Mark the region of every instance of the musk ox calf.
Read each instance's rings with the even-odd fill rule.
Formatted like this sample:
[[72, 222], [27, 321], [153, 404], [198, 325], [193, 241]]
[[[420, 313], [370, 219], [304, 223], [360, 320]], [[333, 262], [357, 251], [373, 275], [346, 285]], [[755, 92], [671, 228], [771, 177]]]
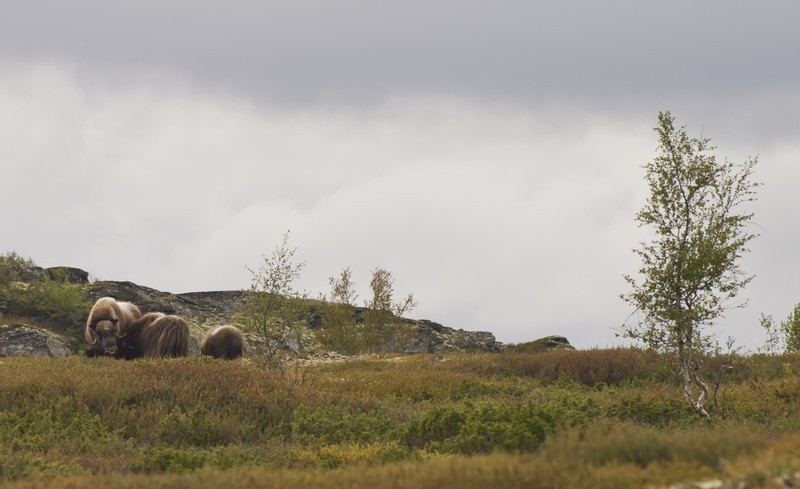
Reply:
[[125, 359], [171, 357], [188, 356], [189, 340], [190, 336], [188, 323], [182, 317], [155, 312], [145, 314], [128, 326], [117, 338], [117, 346], [116, 357]]
[[117, 349], [117, 338], [129, 325], [143, 315], [137, 306], [129, 302], [119, 302], [110, 297], [104, 297], [97, 300], [90, 312], [87, 321], [85, 331], [85, 338], [88, 344], [86, 355], [91, 357], [109, 355], [114, 355]]
[[230, 325], [221, 325], [213, 328], [209, 330], [203, 339], [200, 346], [201, 354], [223, 359], [230, 360], [242, 357], [244, 352], [244, 338], [242, 332], [234, 326]]

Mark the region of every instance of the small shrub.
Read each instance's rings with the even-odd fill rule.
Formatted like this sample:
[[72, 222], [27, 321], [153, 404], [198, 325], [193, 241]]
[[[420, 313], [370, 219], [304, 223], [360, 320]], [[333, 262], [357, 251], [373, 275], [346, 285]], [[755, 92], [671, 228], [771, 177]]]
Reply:
[[331, 406], [311, 411], [302, 411], [296, 412], [291, 424], [292, 437], [297, 441], [306, 444], [370, 443], [385, 440], [391, 428], [390, 421], [374, 412], [359, 412], [353, 413], [350, 409], [340, 406]]
[[22, 257], [14, 251], [0, 255], [0, 291], [6, 290], [15, 282], [28, 280], [33, 275], [33, 271], [37, 265], [29, 258]]
[[0, 296], [9, 300], [8, 309], [11, 314], [23, 316], [45, 315], [54, 318], [79, 324], [91, 309], [91, 303], [84, 297], [82, 285], [70, 283], [65, 270], [53, 269], [52, 277], [42, 272], [31, 259], [24, 258], [14, 252], [0, 255]]
[[405, 442], [408, 446], [436, 452], [463, 454], [488, 453], [498, 449], [510, 451], [534, 451], [543, 443], [547, 434], [552, 432], [563, 423], [562, 418], [556, 411], [541, 407], [530, 402], [525, 404], [513, 403], [488, 403], [480, 405], [466, 404], [461, 406], [437, 407], [410, 424], [405, 435]]
[[131, 467], [132, 471], [136, 472], [153, 473], [153, 472], [160, 473], [168, 472], [173, 473], [182, 473], [191, 472], [205, 466], [207, 462], [208, 457], [207, 453], [190, 450], [177, 450], [169, 448], [163, 449], [155, 449], [146, 451], [141, 457], [140, 460]]
[[317, 338], [326, 349], [338, 352], [347, 355], [353, 355], [361, 352], [365, 348], [361, 325], [356, 323], [355, 314], [355, 308], [349, 304], [343, 303], [326, 303], [320, 306], [322, 319], [322, 327], [317, 333]]
[[87, 410], [76, 405], [72, 398], [66, 397], [59, 400], [50, 407], [31, 410], [18, 414], [8, 411], [0, 412], [0, 442], [16, 450], [43, 452], [55, 449], [69, 453], [78, 454], [104, 449], [119, 439], [100, 420], [99, 416], [90, 414]]
[[684, 400], [676, 398], [662, 399], [651, 397], [646, 398], [641, 395], [636, 395], [635, 397], [623, 398], [606, 409], [606, 415], [615, 417], [623, 421], [631, 421], [647, 425], [665, 427], [679, 421], [684, 421], [692, 415]]
[[79, 474], [86, 472], [83, 468], [75, 464], [56, 461], [47, 461], [41, 457], [31, 455], [27, 453], [22, 453], [11, 450], [0, 450], [0, 484], [4, 481], [15, 481], [29, 478], [34, 475], [40, 476], [51, 477], [58, 475]]
[[166, 448], [156, 448], [145, 450], [131, 467], [132, 471], [138, 473], [187, 473], [206, 467], [222, 470], [229, 470], [235, 467], [252, 467], [265, 464], [263, 456], [255, 450], [243, 450], [237, 447], [227, 448], [219, 447], [212, 450], [202, 450], [194, 448]]
[[51, 317], [65, 320], [74, 323], [80, 323], [88, 314], [91, 308], [91, 303], [84, 298], [82, 285], [74, 284], [65, 281], [58, 281], [46, 279], [33, 282], [28, 289], [22, 304], [27, 311], [35, 313], [43, 313]]
[[408, 449], [400, 446], [395, 440], [390, 442], [367, 444], [342, 444], [326, 445], [310, 449], [298, 449], [293, 452], [292, 458], [307, 466], [331, 469], [354, 465], [363, 466], [372, 466], [398, 462], [409, 459], [412, 455]]
[[161, 422], [161, 439], [166, 443], [176, 446], [194, 446], [205, 447], [217, 444], [223, 444], [230, 440], [225, 439], [218, 423], [209, 414], [205, 408], [199, 406], [186, 413], [182, 412], [177, 408], [173, 409]]

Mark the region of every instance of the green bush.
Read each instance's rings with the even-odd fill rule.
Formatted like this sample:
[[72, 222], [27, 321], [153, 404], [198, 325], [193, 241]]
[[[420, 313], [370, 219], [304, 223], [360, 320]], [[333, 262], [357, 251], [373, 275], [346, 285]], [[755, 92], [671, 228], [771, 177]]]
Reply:
[[157, 473], [162, 473], [166, 472], [175, 473], [182, 473], [191, 472], [205, 466], [208, 460], [208, 454], [204, 452], [200, 452], [192, 450], [178, 450], [167, 448], [165, 449], [155, 449], [146, 451], [138, 462], [131, 467], [134, 472]]
[[317, 338], [326, 349], [347, 355], [352, 355], [362, 352], [365, 348], [364, 339], [362, 333], [362, 325], [356, 323], [355, 308], [349, 304], [339, 303], [324, 303], [317, 307], [321, 310], [322, 327], [317, 333]]
[[21, 306], [26, 313], [43, 314], [55, 318], [75, 323], [81, 323], [89, 313], [92, 305], [85, 297], [83, 291], [83, 285], [68, 283], [65, 279], [61, 281], [43, 279], [31, 283], [21, 301]]
[[25, 258], [13, 251], [7, 253], [0, 255], [0, 291], [8, 289], [13, 282], [23, 281], [28, 278], [36, 267], [35, 263], [29, 258]]
[[291, 425], [292, 438], [300, 443], [311, 444], [371, 443], [385, 440], [391, 428], [391, 424], [388, 418], [379, 415], [375, 412], [352, 412], [349, 408], [341, 406], [329, 406], [311, 411], [299, 411], [295, 412]]
[[18, 316], [45, 315], [60, 320], [79, 323], [88, 315], [92, 304], [84, 297], [84, 286], [70, 283], [64, 270], [53, 270], [53, 278], [42, 272], [31, 259], [21, 257], [15, 251], [0, 256], [0, 297], [7, 299], [9, 312]]
[[226, 470], [236, 467], [264, 465], [264, 461], [258, 452], [242, 450], [235, 447], [229, 448], [218, 447], [212, 450], [200, 450], [193, 448], [156, 448], [145, 450], [131, 467], [132, 471], [138, 473], [188, 473], [204, 467]]
[[79, 407], [69, 396], [58, 400], [50, 407], [24, 411], [20, 414], [10, 411], [0, 411], [0, 443], [16, 450], [42, 452], [53, 450], [76, 454], [102, 450], [118, 440], [117, 436], [102, 423], [99, 417], [88, 412], [85, 407]]
[[409, 424], [405, 437], [405, 442], [408, 446], [436, 452], [463, 454], [488, 453], [498, 449], [513, 451], [534, 451], [543, 443], [547, 434], [552, 432], [563, 423], [562, 416], [554, 410], [541, 407], [531, 402], [524, 404], [503, 402], [499, 404], [489, 403], [478, 405], [468, 404], [434, 408], [419, 419]]
[[81, 466], [71, 463], [65, 463], [58, 461], [47, 461], [41, 457], [15, 451], [11, 450], [0, 450], [0, 481], [12, 481], [28, 479], [33, 475], [51, 477], [58, 475], [64, 476], [71, 474], [78, 474], [87, 472]]
[[223, 434], [218, 422], [212, 418], [207, 410], [200, 405], [187, 412], [181, 412], [179, 408], [175, 408], [161, 421], [161, 440], [168, 444], [176, 446], [191, 446], [206, 447], [219, 444], [224, 444], [230, 441]]
[[678, 398], [663, 399], [653, 398], [646, 398], [641, 395], [622, 399], [607, 408], [606, 415], [618, 418], [623, 421], [631, 421], [652, 426], [665, 427], [680, 421], [685, 421], [696, 418], [690, 411], [685, 401]]

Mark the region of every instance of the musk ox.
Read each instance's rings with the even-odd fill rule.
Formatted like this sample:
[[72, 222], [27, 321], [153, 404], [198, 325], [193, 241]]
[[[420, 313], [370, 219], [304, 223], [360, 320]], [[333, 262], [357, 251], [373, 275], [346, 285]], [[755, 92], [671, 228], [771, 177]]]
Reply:
[[85, 331], [85, 338], [88, 344], [86, 355], [91, 357], [109, 355], [114, 355], [117, 349], [117, 337], [132, 323], [143, 315], [137, 306], [129, 302], [119, 302], [110, 297], [104, 297], [97, 300], [90, 312], [87, 321]]
[[229, 360], [235, 359], [243, 356], [244, 350], [244, 338], [242, 332], [234, 326], [230, 325], [223, 325], [212, 328], [208, 331], [204, 337], [200, 345], [201, 355], [207, 355], [218, 358]]
[[166, 315], [162, 313], [155, 312], [145, 314], [130, 324], [117, 338], [117, 346], [116, 357], [125, 359], [187, 356], [190, 336], [188, 323], [181, 317], [174, 315]]

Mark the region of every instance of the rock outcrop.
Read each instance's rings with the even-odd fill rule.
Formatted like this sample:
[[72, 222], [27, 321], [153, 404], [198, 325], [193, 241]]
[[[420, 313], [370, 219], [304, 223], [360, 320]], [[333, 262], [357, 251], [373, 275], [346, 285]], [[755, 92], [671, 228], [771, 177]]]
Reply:
[[72, 355], [73, 351], [68, 346], [68, 340], [48, 330], [31, 325], [17, 324], [0, 325], [0, 357], [15, 356], [40, 357], [55, 357], [62, 358]]
[[[126, 281], [97, 281], [90, 283], [86, 271], [69, 267], [43, 268], [30, 269], [29, 280], [51, 279], [83, 285], [87, 299], [92, 303], [101, 297], [109, 296], [121, 301], [132, 301], [144, 312], [158, 312], [180, 315], [189, 321], [191, 335], [190, 354], [199, 354], [199, 341], [209, 328], [223, 324], [236, 322], [236, 316], [244, 309], [247, 293], [241, 290], [231, 291], [196, 292], [175, 294], [161, 291]], [[404, 338], [402, 342], [389, 340], [383, 348], [385, 352], [410, 353], [428, 353], [466, 351], [499, 352], [503, 347], [491, 333], [459, 330], [447, 327], [433, 321], [394, 318], [410, 327], [411, 336]], [[48, 336], [45, 329], [31, 326], [16, 326], [13, 334], [10, 330], [0, 341], [3, 355], [52, 356], [68, 355], [79, 345], [83, 344], [83, 324], [54, 324], [54, 329], [67, 335], [66, 341], [57, 340], [55, 336]], [[302, 338], [287, 337], [282, 339], [288, 351], [299, 352], [301, 343], [306, 344], [308, 339], [314, 337], [313, 330], [323, 327], [319, 301], [308, 301], [307, 330], [301, 333]], [[357, 306], [353, 310], [355, 321], [360, 323], [366, 310]], [[35, 323], [50, 326], [54, 319], [48, 317], [37, 317]], [[258, 343], [258, 338], [247, 337], [252, 346]]]
[[575, 349], [564, 336], [551, 335], [529, 342], [511, 345], [507, 347], [509, 351], [523, 353], [537, 353], [551, 351], [575, 350]]
[[502, 351], [503, 345], [495, 340], [494, 335], [488, 332], [456, 330], [428, 320], [410, 321], [416, 327], [415, 335], [403, 353], [409, 354], [463, 351], [474, 351], [497, 352]]

